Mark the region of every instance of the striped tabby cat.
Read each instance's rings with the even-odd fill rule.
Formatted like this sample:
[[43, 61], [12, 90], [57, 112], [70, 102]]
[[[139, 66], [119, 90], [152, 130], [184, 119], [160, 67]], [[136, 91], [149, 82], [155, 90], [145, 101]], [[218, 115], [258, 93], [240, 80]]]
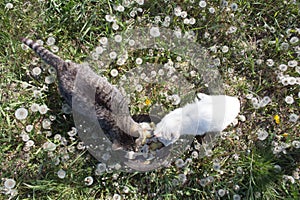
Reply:
[[[90, 70], [89, 70], [80, 78], [87, 86], [95, 88], [94, 106], [97, 119], [103, 131], [115, 147], [120, 147], [128, 150], [131, 149], [135, 149], [135, 140], [137, 137], [136, 143], [140, 143], [144, 138], [144, 133], [150, 130], [150, 126], [145, 126], [145, 122], [140, 124], [133, 120], [129, 113], [128, 104], [124, 97], [116, 87], [112, 85], [104, 78], [96, 74]], [[28, 46], [45, 62], [56, 69], [59, 83], [59, 89], [61, 94], [68, 104], [76, 113], [76, 111], [80, 112], [79, 106], [72, 107], [72, 97], [80, 98], [80, 101], [85, 101], [86, 94], [77, 92], [74, 87], [76, 78], [78, 72], [83, 66], [83, 65], [71, 62], [67, 62], [32, 40], [24, 38], [22, 42]], [[88, 113], [83, 113], [87, 118], [89, 118]]]

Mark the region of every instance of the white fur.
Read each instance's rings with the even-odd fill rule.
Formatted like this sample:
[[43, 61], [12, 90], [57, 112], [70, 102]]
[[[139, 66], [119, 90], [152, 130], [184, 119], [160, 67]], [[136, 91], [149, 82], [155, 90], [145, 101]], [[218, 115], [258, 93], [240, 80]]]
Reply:
[[157, 125], [154, 131], [154, 135], [166, 146], [173, 143], [182, 135], [202, 135], [208, 132], [222, 131], [235, 119], [240, 111], [240, 104], [239, 100], [235, 97], [226, 96], [224, 95], [212, 96], [201, 93], [199, 93], [198, 96], [201, 100], [195, 100], [195, 103], [188, 104], [181, 108], [176, 109], [165, 116]]

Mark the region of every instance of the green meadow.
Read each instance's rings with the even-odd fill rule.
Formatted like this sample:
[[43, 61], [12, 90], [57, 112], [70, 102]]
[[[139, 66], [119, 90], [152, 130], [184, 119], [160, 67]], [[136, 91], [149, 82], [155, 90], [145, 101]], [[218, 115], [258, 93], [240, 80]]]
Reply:
[[[233, 1], [165, 0], [156, 1], [144, 0], [86, 0], [82, 1], [42, 0], [33, 1], [5, 0], [0, 3], [0, 162], [0, 199], [111, 199], [115, 200], [128, 199], [235, 199], [300, 199], [300, 127], [299, 123], [300, 107], [300, 2], [295, 0], [274, 1], [256, 0], [237, 0]], [[188, 147], [184, 153], [167, 166], [148, 172], [129, 172], [109, 170], [89, 153], [78, 136], [71, 110], [59, 93], [55, 69], [42, 61], [34, 52], [23, 45], [20, 39], [26, 37], [38, 42], [62, 58], [79, 63], [97, 59], [103, 50], [104, 43], [112, 37], [118, 42], [120, 34], [136, 28], [151, 26], [156, 28], [151, 35], [159, 34], [159, 30], [168, 29], [184, 38], [190, 38], [201, 48], [210, 56], [211, 66], [221, 75], [224, 94], [238, 97], [241, 104], [241, 111], [237, 119], [220, 134], [210, 151], [205, 153], [199, 150], [199, 137]], [[188, 58], [182, 57], [167, 49], [152, 48], [129, 51], [124, 62], [113, 61], [115, 55], [109, 53], [110, 64], [103, 63], [96, 70], [110, 82], [117, 85], [124, 74], [143, 63], [149, 63], [172, 67], [193, 87], [193, 91], [208, 93], [208, 87], [202, 83], [201, 77], [193, 67], [187, 64]], [[167, 111], [177, 108], [178, 104], [169, 102], [167, 97], [177, 93], [170, 84], [168, 87], [149, 83], [149, 88], [129, 82], [135, 91], [130, 93], [130, 113], [135, 114], [147, 113], [156, 102], [161, 101]], [[157, 73], [143, 74], [143, 80]]]

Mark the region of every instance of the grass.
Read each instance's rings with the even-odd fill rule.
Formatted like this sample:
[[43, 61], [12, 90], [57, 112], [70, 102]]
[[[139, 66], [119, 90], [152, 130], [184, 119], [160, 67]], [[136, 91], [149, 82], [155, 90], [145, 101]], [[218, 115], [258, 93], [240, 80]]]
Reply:
[[[206, 8], [199, 8], [199, 1], [145, 1], [143, 5], [131, 4], [122, 12], [114, 10], [114, 5], [120, 5], [120, 1], [52, 1], [11, 1], [13, 8], [7, 8], [9, 1], [5, 1], [0, 4], [0, 43], [3, 48], [0, 53], [0, 142], [0, 160], [2, 164], [0, 175], [2, 181], [0, 199], [10, 199], [159, 199], [299, 199], [300, 184], [299, 179], [299, 146], [296, 141], [300, 141], [299, 127], [299, 118], [295, 123], [289, 119], [291, 114], [299, 115], [299, 43], [292, 40], [300, 37], [299, 28], [299, 2], [295, 1], [246, 1], [242, 0], [228, 1], [228, 7], [219, 1], [207, 1]], [[169, 30], [180, 29], [184, 32], [193, 31], [198, 45], [208, 50], [213, 60], [221, 65], [216, 66], [222, 77], [226, 94], [238, 96], [241, 102], [241, 117], [235, 126], [228, 127], [215, 143], [212, 156], [206, 156], [197, 148], [196, 141], [180, 158], [185, 161], [190, 159], [195, 150], [200, 155], [181, 168], [174, 163], [167, 167], [144, 173], [110, 172], [95, 175], [97, 161], [87, 151], [76, 148], [81, 139], [76, 136], [70, 137], [68, 133], [74, 125], [72, 115], [64, 113], [61, 109], [64, 103], [57, 90], [58, 83], [45, 84], [45, 77], [49, 76], [49, 66], [36, 59], [34, 53], [22, 50], [19, 38], [24, 37], [46, 41], [51, 35], [55, 38], [59, 56], [79, 63], [84, 62], [99, 43], [101, 37], [108, 37], [119, 31], [126, 31], [129, 26], [138, 27], [157, 23], [161, 26], [162, 22], [155, 22], [155, 16], [160, 16], [163, 22], [166, 16], [170, 16]], [[119, 66], [113, 63], [107, 68], [99, 71], [116, 85], [122, 74], [136, 67], [135, 60], [139, 57], [152, 63], [163, 64], [171, 60], [175, 62], [177, 55], [165, 50], [154, 50], [153, 55], [146, 49], [129, 53], [128, 65]], [[131, 112], [136, 113], [150, 111], [148, 106], [159, 101], [168, 106], [162, 85], [154, 85], [140, 93], [135, 92], [131, 94]], [[190, 83], [196, 85], [195, 91], [207, 92], [199, 77], [189, 74], [194, 69], [181, 65], [178, 70]], [[185, 24], [182, 17], [173, 14], [176, 6], [187, 12], [187, 18], [196, 18], [196, 23], [192, 25]], [[30, 106], [34, 103], [47, 105], [49, 111], [45, 114], [30, 111]], [[21, 107], [27, 108], [29, 114], [25, 120], [16, 120], [15, 111]], [[296, 78], [297, 84], [284, 85], [279, 79], [281, 74]], [[14, 179], [16, 183], [15, 190], [8, 191], [3, 185], [6, 179]], [[106, 21], [105, 15], [115, 15], [119, 30], [114, 30], [111, 22]], [[272, 100], [266, 106], [255, 108], [259, 100], [268, 95]], [[287, 71], [282, 71], [278, 68], [280, 64], [287, 64], [291, 61], [298, 61], [297, 67], [287, 67]], [[53, 152], [44, 151], [43, 145], [47, 142], [54, 142], [57, 146]], [[21, 135], [27, 135], [35, 144], [28, 149]], [[269, 133], [265, 140], [261, 140], [257, 133], [261, 129]], [[85, 185], [84, 179], [91, 175], [95, 181], [89, 186]], [[39, 66], [43, 72], [37, 76], [32, 75], [33, 68]], [[56, 174], [61, 169], [66, 170], [66, 178], [60, 179]], [[110, 72], [111, 68], [118, 69], [119, 73], [118, 77], [111, 77]], [[50, 129], [42, 127], [46, 119], [52, 119]], [[292, 96], [294, 101], [291, 105], [284, 100], [288, 96]], [[36, 98], [33, 95], [34, 91], [40, 91], [41, 96]], [[234, 12], [231, 7], [232, 3], [236, 3], [238, 7]], [[173, 89], [169, 88], [165, 93], [172, 94]], [[214, 14], [209, 12], [209, 8], [215, 8]], [[279, 115], [279, 120], [274, 121], [274, 115]], [[142, 13], [135, 10], [142, 7]], [[145, 104], [147, 98], [152, 102]], [[226, 190], [224, 195], [220, 189]], [[46, 48], [52, 47], [45, 44]]]

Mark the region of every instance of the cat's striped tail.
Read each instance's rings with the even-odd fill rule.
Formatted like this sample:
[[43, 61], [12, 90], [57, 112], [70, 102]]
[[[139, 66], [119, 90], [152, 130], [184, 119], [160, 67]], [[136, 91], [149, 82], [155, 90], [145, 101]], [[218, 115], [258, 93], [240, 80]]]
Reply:
[[65, 61], [58, 56], [54, 54], [37, 43], [30, 39], [24, 38], [22, 38], [21, 41], [29, 47], [43, 60], [48, 64], [53, 67], [57, 69], [56, 70], [60, 71], [64, 71], [64, 69], [63, 69], [66, 63]]

